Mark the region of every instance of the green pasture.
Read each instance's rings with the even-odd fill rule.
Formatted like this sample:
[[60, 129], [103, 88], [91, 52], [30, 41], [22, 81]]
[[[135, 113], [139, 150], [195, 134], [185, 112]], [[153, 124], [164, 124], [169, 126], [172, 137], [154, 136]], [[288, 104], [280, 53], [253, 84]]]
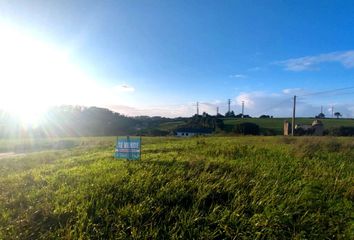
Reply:
[[[226, 127], [228, 126], [233, 126], [233, 125], [245, 122], [249, 122], [257, 124], [261, 128], [261, 132], [263, 132], [267, 129], [270, 129], [274, 131], [278, 134], [282, 134], [283, 132], [283, 125], [285, 120], [287, 120], [291, 123], [291, 118], [248, 118], [242, 119], [231, 118], [223, 120]], [[344, 126], [347, 127], [354, 127], [354, 119], [342, 119], [328, 118], [326, 119], [321, 119], [319, 120], [323, 122], [325, 129]], [[296, 118], [296, 124], [310, 124], [317, 119], [312, 118]]]
[[167, 131], [172, 131], [179, 127], [180, 126], [186, 124], [186, 122], [182, 121], [170, 121], [172, 122], [168, 122], [162, 123], [160, 124], [159, 129]]

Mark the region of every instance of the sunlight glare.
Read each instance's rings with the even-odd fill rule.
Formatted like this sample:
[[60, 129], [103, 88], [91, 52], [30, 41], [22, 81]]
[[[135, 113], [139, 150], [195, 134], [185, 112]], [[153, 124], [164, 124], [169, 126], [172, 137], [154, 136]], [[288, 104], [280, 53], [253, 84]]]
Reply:
[[[67, 52], [33, 38], [15, 29], [0, 24], [0, 64], [1, 68], [0, 75], [0, 108], [10, 112], [18, 116], [26, 124], [34, 124], [38, 122], [42, 113], [50, 106], [54, 105], [71, 104], [84, 104], [90, 102], [90, 93], [97, 90], [93, 81], [92, 81], [69, 62], [69, 56]], [[82, 94], [83, 91], [89, 94]]]

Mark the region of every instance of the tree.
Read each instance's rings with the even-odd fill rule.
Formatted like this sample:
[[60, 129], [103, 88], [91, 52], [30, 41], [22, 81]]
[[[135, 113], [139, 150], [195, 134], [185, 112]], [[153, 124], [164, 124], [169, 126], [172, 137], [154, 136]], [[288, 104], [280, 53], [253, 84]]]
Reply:
[[315, 118], [319, 118], [320, 119], [325, 118], [325, 114], [321, 113], [320, 113], [316, 116], [315, 117]]
[[235, 115], [234, 111], [230, 111], [229, 113], [228, 111], [225, 115], [225, 117], [235, 117]]
[[238, 134], [247, 135], [259, 135], [260, 131], [260, 129], [258, 125], [254, 123], [247, 122], [243, 122], [245, 123], [236, 124], [233, 129], [233, 132]]
[[216, 119], [216, 127], [220, 129], [220, 130], [224, 130], [225, 125], [224, 124], [223, 120], [221, 119]]
[[337, 118], [337, 119], [342, 116], [340, 112], [335, 112], [334, 114]]

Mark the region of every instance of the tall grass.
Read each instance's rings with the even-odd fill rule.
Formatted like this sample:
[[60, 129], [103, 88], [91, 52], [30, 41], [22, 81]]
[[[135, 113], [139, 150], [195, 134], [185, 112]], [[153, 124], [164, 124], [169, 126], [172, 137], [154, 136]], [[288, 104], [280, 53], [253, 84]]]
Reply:
[[209, 137], [187, 139], [165, 138], [143, 138], [143, 160], [131, 162], [113, 159], [114, 138], [75, 139], [77, 144], [69, 149], [48, 150], [12, 159], [0, 159], [0, 239], [110, 239], [114, 238], [123, 239], [353, 239], [354, 235], [354, 157], [353, 138], [302, 138], [258, 137]]

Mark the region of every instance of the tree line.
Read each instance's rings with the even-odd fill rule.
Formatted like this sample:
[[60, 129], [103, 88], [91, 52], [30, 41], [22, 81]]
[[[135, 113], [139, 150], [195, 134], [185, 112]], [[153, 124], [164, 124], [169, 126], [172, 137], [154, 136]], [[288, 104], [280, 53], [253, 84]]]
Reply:
[[171, 121], [171, 119], [158, 116], [154, 117], [145, 116], [133, 117], [126, 116], [112, 111], [108, 109], [96, 107], [66, 106], [61, 106], [59, 107], [54, 107], [47, 111], [44, 115], [41, 123], [36, 126], [23, 126], [21, 119], [18, 118], [4, 111], [0, 111], [0, 138], [25, 137], [59, 137], [92, 136], [113, 136], [123, 134], [136, 134], [143, 129], [146, 129], [158, 127], [161, 123]]
[[[94, 107], [68, 106], [60, 106], [54, 107], [47, 111], [44, 115], [41, 123], [36, 126], [24, 126], [20, 119], [4, 111], [0, 111], [0, 138], [35, 137], [66, 137], [89, 136], [106, 136], [129, 135], [156, 136], [162, 136], [174, 133], [170, 130], [165, 130], [161, 128], [161, 124], [165, 123], [178, 122], [183, 123], [177, 127], [192, 128], [205, 128], [212, 129], [213, 132], [222, 133], [248, 134], [257, 135], [259, 134], [272, 135], [280, 134], [271, 129], [265, 129], [261, 130], [257, 124], [244, 122], [233, 125], [224, 125], [224, 118], [251, 118], [251, 116], [239, 114], [235, 115], [232, 111], [223, 115], [219, 114], [215, 116], [210, 115], [204, 112], [202, 115], [195, 115], [189, 118], [168, 118], [157, 116], [153, 117], [145, 116], [130, 117], [104, 108]], [[337, 135], [350, 136], [354, 135], [354, 131], [353, 127], [342, 128], [328, 130], [328, 135]], [[262, 115], [258, 118], [273, 118], [273, 116], [266, 115]]]

